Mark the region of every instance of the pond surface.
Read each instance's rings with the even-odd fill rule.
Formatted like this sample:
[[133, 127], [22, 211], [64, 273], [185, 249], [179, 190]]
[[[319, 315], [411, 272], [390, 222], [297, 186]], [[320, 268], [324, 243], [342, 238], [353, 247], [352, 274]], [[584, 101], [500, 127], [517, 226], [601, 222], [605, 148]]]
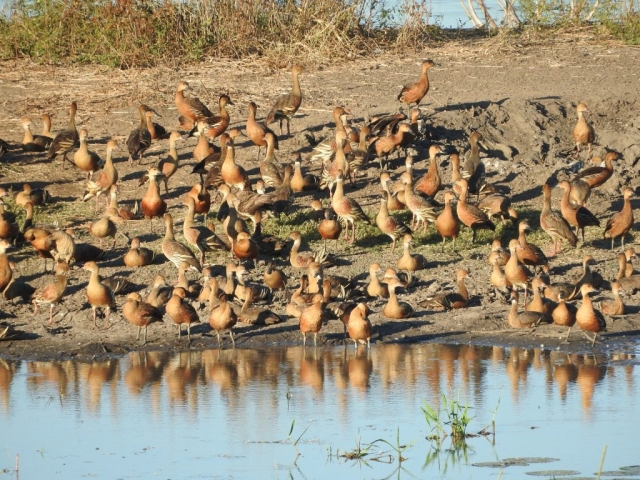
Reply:
[[[156, 352], [133, 353], [121, 358], [92, 363], [69, 361], [52, 362], [0, 361], [0, 478], [14, 478], [15, 458], [19, 454], [19, 474], [23, 479], [82, 478], [259, 478], [263, 479], [378, 478], [522, 478], [528, 473], [554, 470], [558, 479], [567, 471], [593, 479], [606, 444], [605, 471], [640, 463], [637, 426], [640, 415], [640, 372], [634, 351], [606, 356], [567, 355], [549, 351], [431, 344], [407, 346], [390, 344], [373, 346], [370, 353], [363, 348], [285, 348], [191, 352], [172, 354]], [[468, 438], [465, 447], [454, 448], [448, 437], [440, 445], [425, 438], [431, 433], [421, 409], [424, 401], [437, 410], [443, 397], [469, 405], [472, 418], [467, 431], [476, 433], [495, 422], [495, 435]], [[341, 457], [359, 445], [369, 453], [360, 462]], [[399, 469], [394, 450], [380, 438], [396, 446], [398, 433], [405, 460]], [[640, 478], [639, 470], [618, 471], [618, 478]], [[524, 465], [508, 465], [514, 458], [533, 457]], [[294, 448], [288, 438], [294, 418], [292, 441], [301, 437]]]

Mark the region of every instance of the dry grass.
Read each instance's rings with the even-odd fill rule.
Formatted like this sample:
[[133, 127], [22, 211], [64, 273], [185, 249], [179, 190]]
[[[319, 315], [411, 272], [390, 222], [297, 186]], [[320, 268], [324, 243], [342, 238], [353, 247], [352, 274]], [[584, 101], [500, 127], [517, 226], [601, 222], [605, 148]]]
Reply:
[[[213, 56], [234, 58], [263, 57], [274, 67], [281, 67], [297, 60], [313, 64], [351, 59], [384, 49], [388, 50], [415, 51], [445, 41], [458, 40], [462, 31], [445, 31], [438, 28], [429, 0], [302, 0], [298, 2], [277, 0], [195, 0], [188, 2], [174, 2], [167, 0], [51, 0], [13, 0], [0, 21], [0, 58], [7, 59], [26, 57], [40, 63], [100, 64], [122, 68], [185, 64]], [[599, 32], [607, 32], [633, 45], [640, 42], [640, 23], [637, 13], [624, 11], [608, 0], [596, 16]], [[499, 42], [513, 34], [526, 40], [532, 31], [548, 37], [562, 28], [581, 26], [586, 23], [568, 22], [564, 17], [544, 16], [545, 22], [525, 15], [522, 30], [501, 29], [498, 34]], [[474, 30], [473, 34], [485, 38], [496, 34], [487, 30]]]

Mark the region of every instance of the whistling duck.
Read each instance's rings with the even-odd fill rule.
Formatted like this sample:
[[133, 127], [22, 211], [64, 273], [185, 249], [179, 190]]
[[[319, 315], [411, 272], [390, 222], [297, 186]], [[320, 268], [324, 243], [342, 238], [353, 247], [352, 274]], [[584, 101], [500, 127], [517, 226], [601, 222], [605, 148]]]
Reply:
[[526, 237], [526, 232], [531, 230], [528, 221], [525, 220], [520, 222], [518, 227], [519, 233], [518, 241], [521, 248], [517, 249], [518, 260], [525, 265], [530, 266], [540, 266], [544, 271], [548, 271], [548, 260], [546, 256], [538, 246], [528, 243]]
[[270, 289], [264, 286], [253, 283], [246, 283], [244, 277], [247, 273], [247, 269], [242, 265], [235, 266], [235, 272], [238, 282], [235, 288], [234, 295], [240, 300], [244, 301], [249, 290], [252, 290], [254, 300], [271, 300], [271, 293]]
[[223, 248], [214, 233], [205, 227], [194, 225], [195, 205], [193, 198], [186, 196], [183, 203], [187, 206], [188, 211], [183, 223], [183, 234], [188, 243], [196, 248], [200, 253], [200, 264], [203, 265], [205, 260], [205, 252], [211, 251], [214, 249], [218, 249]]
[[286, 291], [286, 285], [288, 278], [286, 274], [281, 270], [276, 268], [271, 260], [267, 265], [264, 275], [264, 280], [265, 284], [269, 287], [271, 291], [276, 290], [284, 292]]
[[150, 291], [145, 300], [145, 302], [150, 304], [157, 308], [162, 308], [169, 301], [172, 296], [172, 292], [173, 288], [167, 285], [165, 279], [163, 275], [157, 275], [154, 280], [154, 282]]
[[484, 138], [479, 132], [475, 132], [470, 135], [469, 140], [471, 148], [468, 156], [461, 170], [462, 177], [467, 180], [468, 184], [469, 193], [475, 194], [479, 196], [481, 188], [484, 184], [485, 170], [485, 166], [480, 157], [479, 152], [479, 146]]
[[418, 81], [414, 83], [406, 85], [402, 88], [397, 98], [400, 101], [409, 105], [413, 103], [419, 105], [424, 96], [428, 93], [429, 87], [428, 70], [436, 64], [431, 60], [422, 61], [421, 70], [421, 75]]
[[120, 224], [125, 220], [132, 220], [138, 215], [138, 202], [134, 202], [134, 206], [133, 209], [121, 208], [118, 204], [117, 196], [120, 188], [116, 185], [112, 185], [110, 189], [109, 200], [108, 205], [103, 214], [110, 216], [112, 221], [115, 223]]
[[494, 239], [491, 246], [491, 250], [487, 260], [490, 265], [495, 263], [499, 266], [504, 267], [510, 258], [510, 254], [503, 248], [499, 239]]
[[173, 291], [171, 299], [166, 304], [165, 308], [167, 314], [170, 318], [178, 327], [178, 338], [181, 338], [182, 324], [187, 324], [188, 341], [190, 342], [190, 327], [192, 323], [199, 323], [200, 321], [198, 316], [194, 308], [191, 304], [187, 303], [185, 299], [187, 295], [186, 291], [180, 287], [175, 287]]
[[576, 145], [576, 154], [579, 154], [581, 145], [587, 145], [589, 155], [591, 152], [593, 143], [595, 139], [595, 133], [593, 128], [586, 120], [583, 113], [588, 111], [586, 104], [579, 102], [576, 108], [578, 117], [578, 120], [573, 130], [573, 140]]
[[138, 331], [136, 340], [139, 341], [142, 328], [144, 327], [144, 335], [142, 344], [147, 344], [147, 328], [150, 323], [155, 322], [162, 322], [162, 313], [154, 306], [142, 301], [141, 296], [137, 293], [132, 293], [127, 296], [127, 300], [122, 309], [122, 314], [127, 321], [133, 325], [138, 327]]
[[234, 242], [232, 250], [235, 256], [240, 260], [256, 259], [260, 250], [258, 245], [253, 239], [249, 233], [245, 232], [239, 232], [237, 235], [236, 241]]
[[505, 222], [505, 216], [512, 221], [518, 220], [518, 215], [514, 208], [511, 205], [511, 200], [503, 194], [493, 193], [482, 198], [475, 206], [482, 211], [491, 219], [493, 216], [500, 215], [502, 222]]
[[377, 263], [373, 263], [370, 267], [369, 273], [371, 278], [370, 282], [367, 287], [366, 292], [369, 297], [378, 298], [389, 298], [389, 294], [388, 285], [385, 283], [381, 283], [378, 278], [377, 273], [381, 271], [381, 266]]
[[88, 261], [95, 261], [100, 259], [105, 256], [106, 252], [102, 249], [95, 246], [91, 244], [85, 243], [76, 243], [74, 253], [74, 258], [75, 262], [81, 263], [85, 263]]
[[5, 239], [0, 239], [0, 292], [3, 292], [10, 283], [12, 278], [12, 270], [7, 256], [6, 255], [6, 250], [11, 248], [11, 244]]
[[50, 305], [50, 315], [49, 324], [53, 325], [52, 313], [54, 306], [60, 302], [64, 296], [68, 281], [68, 274], [69, 266], [65, 263], [58, 263], [56, 266], [56, 276], [55, 280], [40, 287], [35, 291], [32, 297], [32, 302], [34, 306], [33, 316], [37, 314], [39, 304], [40, 305]]
[[140, 122], [138, 127], [130, 132], [126, 142], [129, 153], [129, 165], [132, 165], [134, 156], [138, 155], [141, 164], [143, 153], [151, 146], [151, 136], [147, 128], [147, 120], [146, 113], [149, 109], [144, 105], [140, 105], [138, 108]]
[[405, 233], [403, 239], [403, 254], [397, 261], [398, 268], [405, 271], [412, 272], [426, 268], [427, 262], [425, 258], [420, 254], [412, 254], [410, 251], [410, 247], [413, 242], [413, 236], [409, 233]]
[[109, 320], [111, 309], [111, 307], [115, 307], [115, 296], [112, 290], [107, 285], [103, 284], [99, 275], [99, 267], [95, 262], [91, 261], [84, 264], [83, 268], [91, 272], [90, 278], [86, 289], [87, 297], [92, 309], [93, 314], [94, 328], [97, 328], [96, 312], [97, 308], [104, 308], [106, 311], [106, 326], [103, 328], [109, 328], [110, 324]]
[[270, 129], [256, 120], [257, 105], [253, 102], [249, 102], [249, 116], [246, 123], [246, 129], [247, 135], [250, 139], [258, 148], [258, 162], [260, 157], [260, 147], [267, 147], [266, 133], [272, 133], [274, 141], [274, 148], [278, 150], [278, 143], [274, 132]]
[[275, 136], [272, 132], [267, 132], [266, 137], [266, 154], [264, 159], [260, 164], [259, 169], [261, 177], [266, 186], [277, 188], [281, 186], [284, 180], [284, 172], [282, 167], [278, 162], [275, 156], [274, 146]]
[[476, 233], [476, 229], [489, 229], [495, 232], [495, 226], [486, 214], [477, 207], [467, 203], [468, 191], [468, 182], [464, 179], [459, 179], [456, 183], [461, 189], [459, 199], [456, 206], [456, 212], [460, 221], [468, 227], [472, 229], [472, 243], [475, 243]]
[[[209, 316], [209, 323], [212, 329], [215, 330], [218, 341], [218, 348], [221, 348], [221, 343], [220, 332], [228, 331], [233, 346], [235, 349], [235, 342], [232, 329], [236, 324], [238, 319], [236, 313], [227, 300], [226, 295], [222, 294], [217, 297], [219, 302], [217, 306], [211, 308]], [[217, 292], [211, 291], [210, 305], [214, 305]]]
[[376, 224], [381, 231], [392, 239], [392, 255], [394, 252], [397, 239], [401, 236], [412, 233], [410, 229], [399, 220], [389, 214], [387, 206], [388, 202], [387, 193], [383, 191], [380, 204], [380, 209], [376, 219]]
[[341, 118], [347, 115], [351, 115], [350, 109], [340, 106], [333, 108], [332, 115], [336, 127], [334, 135], [330, 135], [320, 143], [315, 144], [314, 148], [311, 153], [308, 154], [306, 160], [311, 163], [315, 163], [319, 162], [323, 164], [329, 161], [336, 151], [338, 142], [341, 140], [347, 140], [348, 136], [344, 125], [341, 120]]
[[185, 97], [184, 92], [192, 89], [186, 81], [182, 81], [178, 84], [175, 99], [175, 103], [179, 114], [190, 122], [182, 121], [181, 122], [186, 129], [190, 130], [198, 119], [214, 116], [213, 114], [197, 97]]
[[316, 190], [319, 185], [319, 178], [311, 174], [303, 175], [301, 167], [301, 160], [300, 153], [295, 153], [294, 172], [290, 183], [292, 191], [297, 192]]
[[116, 139], [111, 139], [107, 142], [106, 151], [106, 157], [105, 164], [102, 170], [98, 172], [96, 172], [88, 182], [82, 197], [83, 201], [86, 201], [95, 196], [96, 198], [96, 211], [98, 207], [98, 197], [105, 194], [110, 191], [112, 185], [116, 184], [118, 178], [118, 173], [113, 164], [112, 155], [113, 155], [113, 151], [118, 149], [118, 143]]
[[578, 173], [574, 180], [582, 180], [589, 184], [592, 189], [600, 186], [606, 182], [613, 174], [613, 168], [612, 161], [617, 160], [619, 155], [615, 152], [611, 151], [606, 154], [604, 159], [605, 165], [604, 167], [598, 166], [588, 168]]
[[162, 217], [165, 213], [167, 208], [167, 204], [161, 197], [158, 182], [164, 175], [156, 168], [152, 167], [146, 172], [149, 179], [149, 186], [141, 201], [141, 208], [144, 215], [149, 221], [150, 227], [150, 231], [153, 232], [153, 218], [158, 217]]
[[303, 252], [299, 252], [302, 239], [300, 232], [295, 231], [290, 233], [290, 237], [294, 242], [290, 252], [290, 264], [295, 268], [307, 268], [310, 263], [315, 261], [321, 263], [326, 262], [328, 255], [325, 248], [320, 249], [319, 251]]
[[529, 281], [532, 276], [531, 272], [524, 266], [519, 263], [517, 253], [517, 249], [521, 248], [517, 239], [512, 239], [509, 243], [510, 258], [509, 259], [505, 266], [505, 275], [507, 279], [512, 285], [515, 291], [519, 286], [525, 291], [524, 304], [525, 306], [527, 302], [527, 288]]
[[452, 238], [453, 242], [453, 250], [455, 253], [455, 246], [457, 237], [460, 231], [460, 224], [457, 218], [454, 214], [451, 206], [451, 202], [454, 197], [453, 192], [447, 191], [444, 195], [444, 209], [438, 216], [435, 222], [435, 226], [438, 232], [442, 237], [443, 241], [442, 242], [441, 251], [444, 252], [445, 243], [447, 238]]
[[149, 133], [152, 140], [157, 140], [161, 139], [166, 138], [168, 133], [166, 129], [161, 125], [157, 123], [153, 122], [152, 118], [154, 114], [160, 117], [160, 115], [152, 109], [148, 109], [145, 113], [147, 124], [147, 129]]
[[[355, 227], [355, 220], [361, 220], [370, 225], [371, 221], [364, 212], [358, 202], [345, 196], [343, 184], [344, 180], [343, 172], [339, 170], [336, 185], [336, 190], [332, 198], [332, 206], [338, 217], [345, 221], [345, 239], [351, 243], [354, 243], [356, 238]], [[351, 223], [352, 229], [352, 234], [349, 238], [349, 222]]]
[[602, 313], [594, 308], [589, 294], [597, 291], [591, 284], [583, 284], [581, 288], [582, 302], [576, 313], [576, 322], [578, 326], [583, 332], [588, 339], [589, 337], [587, 331], [594, 333], [592, 344], [593, 347], [597, 338], [597, 334], [602, 331], [606, 331], [606, 322]]
[[389, 290], [389, 299], [383, 308], [382, 312], [385, 317], [393, 319], [402, 319], [411, 317], [414, 313], [414, 309], [409, 303], [403, 302], [399, 302], [397, 298], [396, 291], [397, 288], [403, 286], [398, 278], [390, 278], [387, 283]]
[[30, 118], [25, 117], [20, 121], [24, 131], [22, 143], [22, 150], [29, 152], [43, 152], [48, 149], [47, 143], [51, 143], [51, 139], [46, 137], [38, 136], [39, 140], [40, 141], [36, 141], [36, 136], [35, 138], [30, 128], [33, 124]]
[[234, 188], [251, 190], [249, 179], [245, 169], [235, 163], [235, 149], [232, 141], [228, 135], [224, 134], [220, 141], [226, 141], [226, 156], [221, 166], [220, 173], [223, 182], [227, 184], [229, 187]]
[[62, 165], [65, 166], [65, 160], [69, 161], [67, 155], [79, 144], [79, 135], [75, 123], [75, 118], [77, 110], [77, 106], [76, 102], [72, 102], [70, 106], [70, 118], [67, 128], [56, 135], [48, 150], [47, 157], [50, 160], [54, 160], [57, 155], [62, 154], [63, 158]]
[[624, 276], [627, 277], [631, 276], [635, 274], [634, 267], [631, 259], [636, 257], [636, 253], [634, 248], [629, 248], [625, 250], [626, 264]]
[[34, 206], [40, 206], [45, 204], [50, 198], [49, 192], [45, 189], [33, 189], [30, 185], [25, 183], [23, 186], [23, 190], [16, 195], [15, 200], [15, 204], [19, 205], [24, 207], [27, 203], [31, 203]]
[[99, 239], [100, 244], [99, 248], [102, 248], [103, 239], [109, 237], [113, 238], [113, 243], [111, 249], [115, 248], [117, 240], [116, 238], [117, 228], [115, 224], [111, 219], [109, 215], [104, 215], [100, 219], [95, 221], [90, 224], [89, 228], [89, 232], [95, 237]]
[[406, 289], [412, 286], [415, 280], [413, 276], [412, 272], [408, 271], [402, 272], [404, 271], [398, 272], [394, 267], [388, 267], [385, 271], [382, 281], [382, 283], [388, 283], [391, 278], [397, 278], [400, 282], [400, 286]]
[[399, 198], [401, 193], [404, 200], [405, 187], [403, 183], [400, 191], [393, 191], [392, 187], [390, 187], [391, 181], [389, 174], [385, 172], [380, 175], [380, 181], [382, 190], [388, 194], [387, 199], [388, 200], [387, 207], [388, 211], [395, 211], [404, 210], [407, 208], [405, 203], [401, 202]]
[[186, 262], [182, 262], [178, 269], [178, 275], [176, 283], [174, 288], [183, 288], [187, 296], [191, 298], [197, 296], [201, 288], [199, 284], [191, 282], [186, 276], [186, 272], [190, 269], [190, 265]]
[[356, 172], [362, 167], [368, 163], [370, 154], [369, 153], [369, 143], [370, 129], [366, 125], [361, 128], [359, 135], [359, 140], [358, 144], [352, 147], [350, 152], [346, 155], [347, 161], [349, 164], [349, 169], [355, 177]]
[[317, 346], [317, 335], [323, 325], [324, 309], [323, 296], [317, 293], [314, 297], [313, 303], [309, 306], [303, 309], [299, 318], [299, 327], [303, 337], [303, 345], [306, 345], [306, 333], [312, 333], [314, 338], [314, 346]]
[[286, 119], [287, 129], [287, 136], [290, 136], [290, 120], [295, 114], [301, 105], [302, 97], [299, 80], [299, 76], [303, 70], [302, 66], [296, 65], [292, 66], [292, 79], [293, 87], [291, 92], [278, 98], [264, 121], [268, 125], [278, 120], [280, 127], [280, 133], [282, 136], [282, 122]]
[[618, 256], [619, 266], [619, 271], [616, 280], [621, 284], [622, 288], [630, 292], [634, 292], [636, 289], [640, 289], [640, 275], [634, 274], [635, 275], [626, 276], [626, 257], [624, 253], [620, 253]]
[[88, 150], [87, 143], [88, 131], [85, 129], [81, 129], [79, 135], [79, 149], [74, 153], [73, 160], [76, 166], [87, 173], [87, 180], [101, 167], [102, 161], [97, 153]]
[[358, 303], [350, 312], [347, 325], [347, 331], [350, 339], [354, 341], [354, 346], [357, 350], [357, 342], [364, 343], [366, 342], [367, 348], [370, 348], [370, 340], [372, 332], [372, 325], [368, 318], [369, 308], [363, 303]]
[[179, 132], [173, 131], [169, 136], [169, 151], [168, 156], [158, 162], [157, 168], [163, 175], [162, 179], [165, 187], [165, 194], [168, 194], [168, 180], [174, 175], [178, 168], [179, 158], [177, 152], [176, 144], [178, 141], [182, 141], [182, 137]]
[[550, 299], [541, 296], [541, 289], [548, 287], [540, 277], [536, 276], [531, 281], [531, 287], [533, 294], [533, 298], [529, 303], [525, 305], [525, 310], [530, 311], [551, 314], [556, 306]]
[[577, 307], [572, 304], [566, 303], [564, 294], [561, 291], [556, 302], [558, 302], [552, 313], [553, 325], [565, 326], [569, 327], [568, 330], [567, 335], [564, 341], [566, 343], [572, 328], [576, 321]]
[[342, 225], [339, 223], [337, 213], [330, 207], [324, 210], [324, 214], [325, 218], [319, 222], [317, 229], [324, 243], [324, 247], [326, 250], [326, 240], [333, 240], [337, 241], [340, 237], [342, 230]]
[[577, 238], [567, 222], [561, 215], [551, 209], [551, 190], [548, 184], [542, 185], [543, 201], [543, 207], [540, 216], [540, 227], [554, 240], [553, 249], [548, 256], [552, 257], [561, 251], [563, 239], [567, 240], [573, 248], [577, 243]]
[[51, 115], [50, 115], [46, 113], [40, 116], [40, 118], [43, 122], [43, 124], [41, 136], [44, 137], [48, 138], [52, 141], [55, 137], [55, 136], [51, 131], [51, 127], [52, 123], [51, 119]]
[[[302, 312], [301, 310], [312, 303], [307, 303], [307, 298], [304, 293], [309, 285], [307, 274], [303, 274], [300, 279], [300, 285], [292, 294], [286, 307], [285, 312], [287, 316], [299, 318]], [[309, 300], [313, 297], [312, 295]], [[321, 297], [320, 301], [322, 301]]]
[[629, 199], [633, 195], [633, 191], [630, 187], [623, 190], [623, 206], [620, 212], [615, 213], [607, 222], [603, 236], [605, 238], [611, 238], [611, 250], [614, 249], [615, 238], [620, 237], [623, 251], [625, 246], [624, 241], [624, 237], [633, 225], [634, 221], [633, 210]]
[[411, 131], [410, 125], [403, 123], [399, 125], [397, 132], [385, 137], [378, 138], [374, 145], [375, 150], [379, 160], [380, 169], [383, 170], [383, 159], [388, 167], [388, 155], [393, 152], [401, 145], [404, 134]]
[[576, 207], [584, 206], [589, 198], [590, 197], [591, 189], [590, 185], [585, 181], [579, 178], [576, 178], [570, 182], [570, 187], [569, 200], [572, 206]]
[[124, 264], [128, 267], [140, 267], [152, 264], [155, 257], [155, 252], [147, 248], [140, 246], [140, 241], [138, 237], [134, 237], [131, 241], [130, 250], [124, 255], [123, 260]]
[[551, 323], [551, 318], [549, 314], [529, 311], [518, 312], [518, 295], [516, 291], [511, 292], [511, 301], [512, 305], [509, 312], [508, 321], [509, 326], [513, 328], [529, 328], [534, 327], [541, 323]]
[[467, 307], [469, 296], [468, 291], [463, 279], [468, 277], [468, 270], [460, 269], [456, 271], [456, 280], [459, 292], [442, 293], [419, 303], [420, 306], [426, 308], [436, 310], [445, 310], [465, 308]]
[[166, 258], [174, 264], [178, 269], [183, 261], [187, 262], [195, 271], [201, 271], [202, 268], [200, 262], [195, 257], [191, 250], [181, 243], [175, 240], [173, 230], [173, 220], [170, 214], [165, 214], [163, 218], [165, 223], [165, 236], [162, 245], [162, 251]]
[[415, 190], [419, 191], [433, 198], [439, 190], [442, 182], [438, 169], [438, 163], [437, 156], [442, 152], [442, 148], [438, 145], [432, 145], [429, 149], [429, 155], [430, 163], [428, 171], [415, 183]]
[[379, 138], [390, 135], [398, 131], [398, 126], [402, 121], [407, 119], [407, 116], [403, 113], [397, 113], [388, 115], [376, 116], [370, 119], [367, 125], [371, 135]]
[[223, 293], [219, 288], [219, 282], [217, 278], [213, 276], [213, 267], [204, 267], [202, 270], [202, 277], [203, 283], [197, 298], [197, 302], [204, 303], [210, 301], [210, 295], [212, 291]]
[[428, 222], [434, 222], [437, 218], [433, 205], [428, 202], [425, 198], [414, 193], [413, 188], [413, 184], [410, 172], [404, 172], [401, 177], [404, 185], [404, 202], [409, 210], [412, 212], [413, 217], [411, 227], [414, 231], [418, 232], [421, 223], [424, 230], [426, 232]]
[[16, 238], [20, 230], [18, 226], [15, 222], [15, 216], [5, 212], [4, 206], [4, 202], [0, 199], [0, 239], [9, 239], [11, 240]]
[[47, 259], [53, 259], [53, 257], [49, 250], [50, 246], [49, 237], [53, 230], [42, 228], [36, 228], [32, 226], [33, 211], [33, 207], [31, 203], [27, 203], [25, 206], [26, 214], [25, 224], [23, 230], [23, 236], [25, 240], [29, 242], [38, 253], [39, 256], [45, 260], [44, 265], [44, 271], [47, 272]]
[[611, 284], [611, 287], [614, 298], [613, 300], [606, 300], [600, 302], [600, 308], [603, 313], [609, 315], [626, 315], [626, 308], [621, 298], [620, 293], [624, 291], [620, 283], [616, 281]]
[[582, 235], [582, 241], [584, 244], [584, 228], [587, 226], [599, 226], [600, 224], [599, 220], [588, 210], [584, 207], [573, 207], [569, 201], [570, 185], [566, 180], [561, 182], [557, 185], [564, 190], [564, 193], [561, 202], [561, 213], [565, 220], [571, 225], [576, 226], [576, 235], [580, 229]]
[[204, 133], [204, 131], [207, 126], [206, 122], [197, 122], [196, 127], [199, 134], [198, 140], [194, 148], [193, 153], [193, 158], [198, 162], [202, 162], [206, 160], [204, 159], [209, 159], [209, 163], [213, 162], [213, 156], [217, 154], [219, 156], [222, 150], [220, 148], [219, 152], [214, 146], [210, 144], [208, 139]]
[[234, 105], [229, 96], [224, 94], [219, 97], [219, 115], [211, 116], [200, 120], [206, 124], [203, 133], [208, 139], [215, 139], [224, 133], [228, 127], [230, 120], [230, 116], [226, 109], [226, 105]]
[[59, 263], [61, 262], [71, 264], [75, 258], [75, 243], [73, 237], [65, 231], [59, 230], [54, 230], [45, 240], [45, 245], [55, 260]]
[[338, 174], [342, 172], [345, 177], [348, 177], [350, 173], [350, 166], [346, 158], [344, 147], [346, 140], [343, 135], [336, 134], [336, 152], [324, 162], [321, 175], [321, 180], [320, 189], [328, 188], [331, 198], [333, 195], [333, 191], [337, 181]]
[[492, 264], [492, 272], [490, 276], [490, 285], [500, 290], [511, 290], [513, 285], [508, 281], [499, 264], [499, 257], [494, 257], [490, 263]]
[[245, 296], [245, 301], [240, 311], [240, 314], [238, 320], [244, 323], [252, 325], [273, 325], [282, 322], [282, 319], [276, 314], [267, 308], [257, 307], [251, 307], [251, 304], [254, 299], [252, 290], [249, 290]]

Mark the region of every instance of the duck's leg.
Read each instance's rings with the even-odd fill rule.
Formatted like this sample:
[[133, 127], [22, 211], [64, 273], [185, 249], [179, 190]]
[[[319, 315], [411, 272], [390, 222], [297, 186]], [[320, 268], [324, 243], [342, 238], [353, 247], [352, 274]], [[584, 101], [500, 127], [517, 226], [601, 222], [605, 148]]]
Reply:
[[572, 329], [572, 326], [570, 326], [568, 330], [567, 335], [562, 343], [569, 343], [568, 340], [570, 333]]
[[96, 312], [96, 308], [92, 306], [93, 319], [94, 323], [94, 329], [97, 329], [97, 323]]
[[106, 309], [106, 325], [104, 328], [105, 330], [110, 328], [110, 306], [107, 306]]
[[190, 336], [190, 323], [191, 322], [187, 323], [188, 340], [189, 343], [191, 341]]
[[140, 335], [142, 327], [140, 326], [138, 326], [137, 335], [136, 340], [139, 341], [140, 337]]
[[218, 347], [220, 350], [221, 346], [221, 342], [220, 335], [218, 331], [216, 331], [217, 338], [218, 342]]
[[52, 325], [53, 325], [53, 321], [52, 317], [53, 307], [54, 307], [53, 302], [50, 307], [50, 319], [49, 324]]
[[235, 342], [232, 330], [229, 330], [230, 337], [233, 347], [234, 349], [236, 345]]

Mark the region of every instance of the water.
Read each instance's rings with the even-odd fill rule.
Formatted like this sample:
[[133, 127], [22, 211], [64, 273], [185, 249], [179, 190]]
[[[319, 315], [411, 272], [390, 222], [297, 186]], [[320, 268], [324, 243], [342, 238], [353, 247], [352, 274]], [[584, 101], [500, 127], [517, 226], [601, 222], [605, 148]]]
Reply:
[[[280, 349], [191, 352], [173, 355], [162, 353], [134, 353], [122, 358], [97, 363], [0, 361], [0, 472], [11, 473], [18, 453], [22, 479], [47, 478], [367, 478], [498, 478], [501, 468], [472, 465], [518, 457], [554, 457], [557, 461], [504, 468], [501, 478], [522, 478], [526, 472], [545, 470], [575, 470], [590, 477], [597, 469], [603, 447], [607, 444], [606, 471], [638, 463], [636, 423], [640, 415], [639, 375], [635, 356], [627, 354], [607, 357], [570, 356], [534, 350], [432, 345], [375, 345], [369, 354], [365, 350], [293, 347]], [[469, 430], [476, 432], [489, 425], [497, 408], [495, 446], [492, 437], [469, 438], [466, 449], [452, 450], [447, 438], [439, 451], [425, 438], [429, 432], [421, 407], [424, 401], [435, 407], [441, 402], [441, 393], [469, 404], [473, 418]], [[383, 439], [395, 444], [398, 430], [401, 444], [410, 444], [403, 454], [406, 459], [398, 473], [394, 451], [381, 441], [372, 446], [366, 463], [340, 458], [336, 454]], [[303, 436], [297, 444], [300, 458], [287, 439], [294, 418], [293, 439]]]

